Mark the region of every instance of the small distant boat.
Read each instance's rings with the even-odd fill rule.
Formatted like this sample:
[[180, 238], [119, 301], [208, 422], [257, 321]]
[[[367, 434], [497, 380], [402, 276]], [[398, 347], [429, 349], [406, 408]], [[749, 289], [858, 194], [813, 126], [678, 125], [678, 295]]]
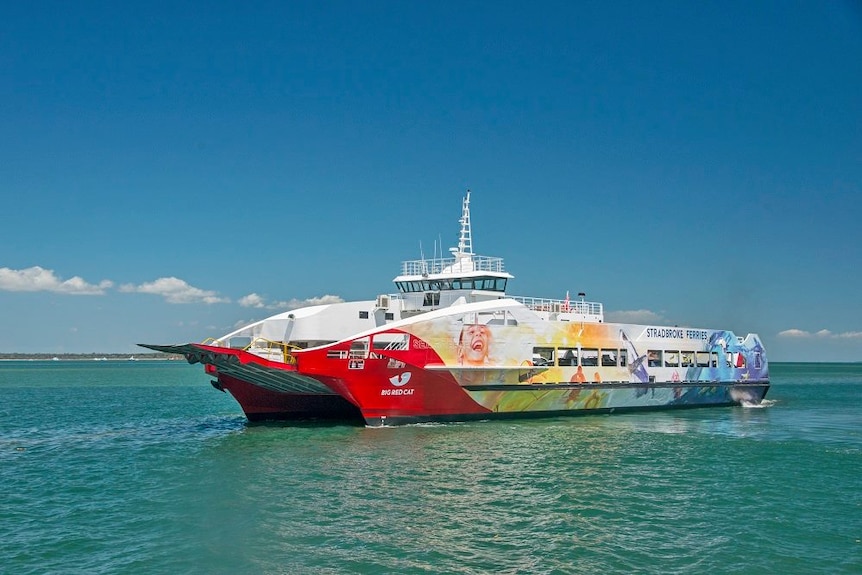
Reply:
[[[274, 315], [207, 342], [178, 345], [141, 345], [146, 348], [185, 356], [190, 363], [202, 363], [215, 388], [232, 393], [250, 420], [321, 418], [359, 421], [372, 426], [406, 423], [568, 415], [761, 403], [769, 388], [768, 364], [763, 346], [757, 334], [739, 336], [728, 330], [605, 322], [602, 303], [586, 301], [584, 293], [562, 299], [508, 296], [504, 291], [512, 275], [505, 271], [502, 258], [481, 256], [473, 253], [469, 190], [462, 204], [459, 241], [449, 257], [404, 261], [394, 282], [399, 293], [380, 295], [371, 300], [311, 306]], [[567, 263], [572, 272], [583, 268]]]
[[138, 359], [134, 356], [130, 356], [128, 359], [128, 361], [138, 361]]

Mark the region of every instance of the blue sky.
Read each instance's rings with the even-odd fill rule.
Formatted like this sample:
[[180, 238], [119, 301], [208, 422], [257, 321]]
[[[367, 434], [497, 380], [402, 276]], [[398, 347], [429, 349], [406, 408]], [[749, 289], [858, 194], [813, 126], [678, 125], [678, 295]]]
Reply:
[[439, 237], [447, 247], [456, 243], [461, 196], [471, 188], [475, 251], [506, 258], [512, 294], [562, 298], [567, 290], [604, 303], [608, 318], [760, 333], [772, 360], [862, 360], [862, 4], [837, 0], [822, 2], [262, 2], [246, 3], [6, 2], [0, 12], [0, 352], [137, 352], [136, 344], [199, 341], [308, 300], [363, 299], [390, 292], [401, 261], [431, 253]]

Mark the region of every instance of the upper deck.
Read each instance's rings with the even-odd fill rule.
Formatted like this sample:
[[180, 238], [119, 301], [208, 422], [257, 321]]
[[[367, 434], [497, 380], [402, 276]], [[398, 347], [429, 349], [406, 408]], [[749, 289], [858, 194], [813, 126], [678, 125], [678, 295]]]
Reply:
[[491, 257], [469, 254], [469, 257], [436, 258], [402, 261], [400, 276], [425, 277], [431, 275], [439, 275], [460, 274], [470, 272], [475, 272], [499, 274], [507, 274], [502, 257]]

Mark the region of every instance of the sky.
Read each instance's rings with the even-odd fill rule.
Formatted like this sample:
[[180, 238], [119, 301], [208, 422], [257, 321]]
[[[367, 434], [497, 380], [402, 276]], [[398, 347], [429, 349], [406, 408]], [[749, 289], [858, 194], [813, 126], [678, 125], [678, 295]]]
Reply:
[[307, 303], [364, 299], [391, 292], [401, 263], [456, 244], [462, 195], [470, 188], [474, 250], [505, 258], [512, 295], [563, 298], [568, 290], [604, 304], [606, 319], [759, 333], [772, 361], [862, 361], [862, 3], [849, 0], [594, 2], [84, 2], [5, 2], [0, 15], [0, 352], [136, 353], [136, 343], [183, 343], [223, 335], [242, 324]]

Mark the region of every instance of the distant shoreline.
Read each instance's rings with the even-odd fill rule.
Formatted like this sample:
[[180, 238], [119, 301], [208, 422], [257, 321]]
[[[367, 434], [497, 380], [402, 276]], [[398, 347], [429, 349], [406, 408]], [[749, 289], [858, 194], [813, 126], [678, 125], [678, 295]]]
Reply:
[[170, 354], [158, 352], [148, 352], [137, 354], [103, 353], [4, 353], [0, 352], [0, 361], [10, 361], [33, 360], [50, 361], [54, 360], [61, 361], [80, 361], [84, 360], [95, 361], [126, 361], [181, 360], [185, 358], [179, 354]]

